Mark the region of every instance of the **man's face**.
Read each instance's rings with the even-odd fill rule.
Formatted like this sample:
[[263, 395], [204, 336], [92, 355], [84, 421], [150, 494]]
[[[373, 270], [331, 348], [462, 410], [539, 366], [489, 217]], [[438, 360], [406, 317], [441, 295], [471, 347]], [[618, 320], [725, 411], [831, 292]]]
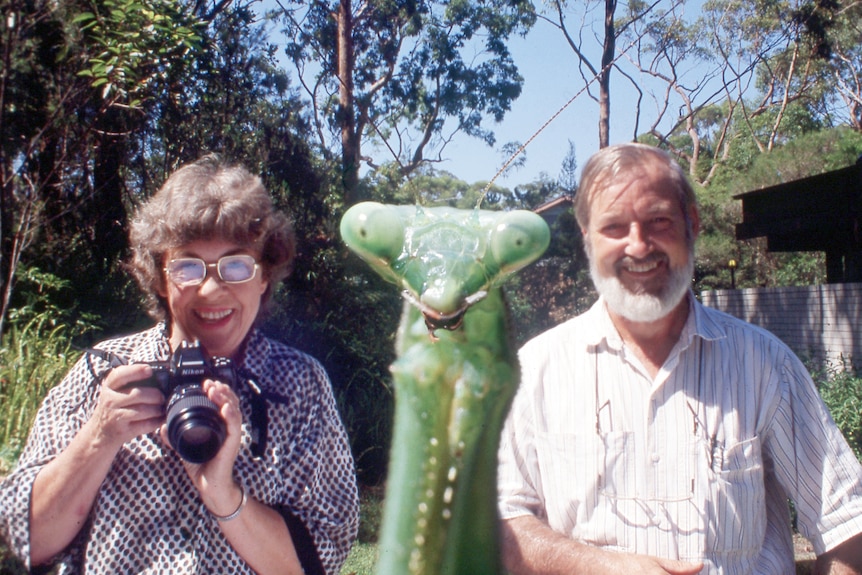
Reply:
[[588, 227], [584, 231], [592, 278], [598, 291], [606, 300], [610, 310], [632, 321], [648, 322], [660, 319], [675, 309], [688, 291], [693, 271], [693, 244], [700, 224], [695, 208], [690, 212], [691, 234], [687, 233], [687, 222], [676, 193], [662, 172], [649, 165], [612, 183], [593, 197]]

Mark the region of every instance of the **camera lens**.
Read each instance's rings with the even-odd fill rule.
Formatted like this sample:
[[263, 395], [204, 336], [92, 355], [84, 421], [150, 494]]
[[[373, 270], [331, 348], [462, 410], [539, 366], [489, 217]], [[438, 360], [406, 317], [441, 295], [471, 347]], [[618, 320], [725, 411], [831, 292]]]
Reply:
[[199, 385], [187, 385], [176, 388], [168, 401], [166, 421], [168, 426], [168, 438], [172, 446], [183, 459], [192, 463], [205, 463], [214, 457], [223, 443], [226, 433], [225, 425], [219, 413], [218, 407], [208, 399]]

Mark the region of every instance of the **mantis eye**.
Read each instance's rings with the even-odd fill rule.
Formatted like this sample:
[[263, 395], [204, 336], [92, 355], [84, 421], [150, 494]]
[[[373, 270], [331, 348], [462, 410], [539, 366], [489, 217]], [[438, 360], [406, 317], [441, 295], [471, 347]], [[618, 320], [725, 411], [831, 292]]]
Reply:
[[362, 202], [351, 207], [344, 215], [341, 221], [340, 230], [342, 237], [346, 244], [364, 259], [371, 261], [381, 261], [388, 263], [395, 259], [401, 254], [404, 241], [404, 229], [401, 219], [396, 211], [385, 205], [373, 202]]
[[550, 231], [545, 221], [537, 214], [523, 210], [504, 213], [495, 226], [490, 238], [490, 245], [491, 253], [502, 269], [513, 271], [526, 265], [539, 257], [549, 245], [550, 239]]

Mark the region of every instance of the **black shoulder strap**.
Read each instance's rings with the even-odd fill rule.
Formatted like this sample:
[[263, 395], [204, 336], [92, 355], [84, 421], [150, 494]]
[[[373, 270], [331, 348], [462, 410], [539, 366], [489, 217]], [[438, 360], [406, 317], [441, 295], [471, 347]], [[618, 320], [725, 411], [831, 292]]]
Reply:
[[262, 390], [256, 381], [256, 377], [244, 370], [242, 374], [250, 391], [251, 415], [250, 423], [251, 447], [252, 456], [256, 459], [262, 458], [266, 450], [268, 437], [268, 402], [287, 404], [289, 399], [282, 395]]
[[266, 450], [268, 422], [268, 412], [266, 403], [266, 399], [260, 387], [253, 377], [245, 377], [248, 387], [251, 392], [250, 396], [251, 410], [250, 430], [251, 438], [251, 449], [252, 455], [256, 460], [262, 458]]

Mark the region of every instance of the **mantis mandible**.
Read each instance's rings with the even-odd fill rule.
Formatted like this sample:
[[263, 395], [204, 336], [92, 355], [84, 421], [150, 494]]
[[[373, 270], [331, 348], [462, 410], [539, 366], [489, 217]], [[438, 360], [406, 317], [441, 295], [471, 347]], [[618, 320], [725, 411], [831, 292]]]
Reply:
[[395, 423], [379, 544], [378, 575], [477, 575], [501, 573], [497, 536], [496, 483], [497, 450], [502, 426], [519, 381], [518, 359], [507, 329], [507, 311], [500, 285], [508, 276], [540, 257], [550, 242], [550, 232], [542, 217], [527, 211], [500, 212], [439, 207], [396, 206], [367, 202], [351, 207], [341, 219], [341, 235], [346, 244], [384, 278], [401, 287], [406, 301], [396, 343], [397, 358], [391, 367], [395, 388]]

